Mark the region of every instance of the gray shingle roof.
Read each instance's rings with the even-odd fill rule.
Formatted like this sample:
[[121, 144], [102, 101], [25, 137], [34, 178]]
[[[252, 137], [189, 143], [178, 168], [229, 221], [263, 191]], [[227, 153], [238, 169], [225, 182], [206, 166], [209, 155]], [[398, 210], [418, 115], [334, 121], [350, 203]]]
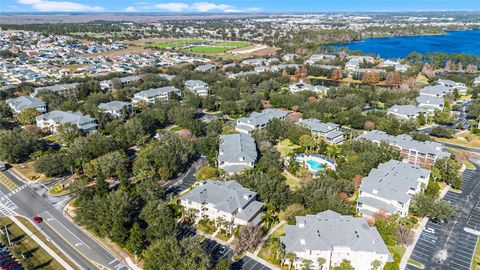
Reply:
[[[419, 184], [419, 179], [428, 179], [430, 175], [430, 170], [423, 169], [417, 166], [400, 161], [395, 160], [391, 160], [381, 164], [378, 167], [371, 170], [368, 176], [363, 179], [359, 189], [360, 191], [375, 195], [386, 199], [401, 202], [406, 204], [411, 197], [408, 193], [411, 188], [416, 189]], [[369, 201], [368, 205], [374, 206], [380, 203], [380, 207], [375, 207], [378, 209], [384, 209], [384, 203], [378, 200]], [[360, 202], [365, 199], [360, 194], [359, 201]]]
[[299, 125], [304, 125], [309, 128], [312, 132], [326, 133], [330, 132], [339, 128], [339, 125], [334, 123], [324, 123], [317, 119], [311, 118], [309, 119], [304, 119], [298, 122]]
[[24, 109], [29, 108], [40, 109], [46, 107], [45, 103], [39, 99], [29, 96], [21, 96], [19, 97], [5, 100], [7, 101], [4, 101], [16, 111], [21, 111]]
[[101, 103], [97, 106], [100, 110], [109, 111], [119, 111], [123, 109], [125, 107], [131, 105], [129, 102], [117, 101], [110, 101], [112, 102], [105, 103]]
[[184, 199], [196, 202], [197, 203], [203, 204], [207, 203], [212, 205], [217, 209], [221, 210], [228, 213], [234, 213], [239, 209], [247, 207], [247, 206], [257, 194], [244, 187], [235, 181], [219, 181], [207, 180], [202, 183], [184, 196]]
[[444, 99], [440, 97], [431, 96], [425, 95], [421, 95], [416, 98], [416, 102], [417, 106], [422, 105], [443, 106], [444, 104]]
[[249, 117], [238, 118], [237, 122], [240, 126], [242, 123], [246, 123], [251, 124], [256, 126], [259, 125], [263, 125], [267, 123], [271, 120], [275, 118], [282, 118], [288, 115], [289, 112], [283, 110], [277, 109], [264, 109], [261, 113], [256, 112], [252, 112]]
[[171, 92], [179, 93], [180, 91], [179, 89], [172, 86], [165, 86], [167, 87], [154, 88], [139, 92], [134, 95], [137, 96], [147, 98], [151, 98], [162, 95], [163, 94], [167, 94]]
[[75, 89], [79, 84], [80, 83], [71, 83], [69, 84], [57, 84], [52, 86], [40, 87], [35, 88], [33, 94], [32, 92], [32, 96], [34, 96], [41, 92], [45, 91], [56, 92], [60, 91], [67, 90]]
[[[254, 140], [251, 136], [246, 134], [241, 133], [239, 134], [220, 135], [220, 140], [218, 160], [219, 162], [240, 163], [254, 163], [257, 158], [257, 154], [256, 145]], [[225, 171], [230, 172], [239, 172], [247, 168], [251, 168], [249, 166], [239, 165], [232, 166], [226, 166], [222, 167]]]
[[285, 235], [280, 238], [281, 242], [285, 245], [286, 252], [304, 252], [308, 250], [317, 251], [330, 251], [336, 247], [347, 247], [354, 251], [375, 252], [379, 254], [390, 254], [388, 250], [376, 228], [368, 226], [367, 221], [363, 218], [341, 215], [335, 212], [328, 210], [315, 215], [299, 216], [296, 217], [296, 225], [285, 225]]
[[216, 68], [216, 66], [212, 64], [204, 64], [206, 65], [201, 65], [194, 69], [197, 71], [199, 71], [203, 72], [208, 71], [212, 69]]
[[185, 81], [185, 87], [189, 88], [200, 87], [208, 87], [208, 84], [201, 80], [189, 80]]
[[442, 85], [435, 85], [433, 86], [427, 86], [421, 89], [420, 90], [420, 95], [429, 95], [442, 96], [447, 93], [450, 92], [450, 88]]
[[450, 153], [442, 150], [442, 144], [436, 142], [430, 141], [426, 141], [422, 142], [413, 140], [411, 136], [405, 134], [394, 136], [388, 134], [382, 131], [376, 130], [372, 130], [361, 135], [356, 139], [364, 139], [376, 142], [381, 142], [383, 141], [400, 147], [406, 149], [415, 150], [422, 153], [427, 154], [431, 154], [435, 155], [439, 157], [449, 157]]
[[390, 112], [407, 116], [412, 117], [410, 116], [414, 116], [420, 113], [425, 113], [425, 110], [422, 109], [412, 105], [395, 105], [388, 109], [389, 113]]
[[52, 120], [58, 124], [70, 123], [75, 124], [79, 126], [84, 126], [84, 125], [89, 123], [95, 121], [95, 118], [93, 118], [87, 115], [83, 115], [83, 114], [79, 112], [61, 111], [56, 110], [37, 116], [36, 119], [41, 120]]

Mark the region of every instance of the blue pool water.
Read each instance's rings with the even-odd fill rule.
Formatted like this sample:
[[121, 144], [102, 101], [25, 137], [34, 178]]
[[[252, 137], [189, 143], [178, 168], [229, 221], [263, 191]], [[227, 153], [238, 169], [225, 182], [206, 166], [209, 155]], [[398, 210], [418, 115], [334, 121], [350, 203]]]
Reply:
[[350, 50], [359, 50], [368, 53], [376, 54], [383, 58], [403, 58], [412, 52], [424, 53], [428, 52], [457, 53], [473, 54], [479, 56], [480, 56], [480, 30], [471, 30], [469, 31], [457, 31], [449, 32], [445, 35], [425, 36], [403, 37], [377, 38], [370, 38], [359, 41], [346, 44], [335, 44], [334, 46], [338, 48], [342, 47], [346, 47]]
[[324, 165], [316, 161], [312, 160], [307, 160], [306, 162], [310, 167], [312, 170], [317, 171], [324, 169]]

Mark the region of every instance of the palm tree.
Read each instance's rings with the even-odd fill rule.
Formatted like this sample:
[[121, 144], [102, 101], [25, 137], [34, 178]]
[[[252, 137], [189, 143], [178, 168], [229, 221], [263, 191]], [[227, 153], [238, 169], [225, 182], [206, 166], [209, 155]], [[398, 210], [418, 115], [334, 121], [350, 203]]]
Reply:
[[325, 263], [326, 263], [326, 259], [322, 257], [319, 257], [317, 260], [317, 262], [320, 268], [320, 270], [322, 270]]
[[371, 267], [372, 265], [372, 270], [376, 270], [380, 269], [382, 263], [378, 259], [373, 261], [372, 260]]
[[289, 267], [290, 270], [292, 269], [293, 265], [294, 262], [297, 258], [296, 254], [292, 252], [287, 252], [285, 255], [285, 259], [289, 261], [290, 264]]
[[312, 265], [313, 263], [312, 261], [308, 259], [304, 259], [302, 263], [302, 268], [300, 269], [305, 270], [311, 270]]

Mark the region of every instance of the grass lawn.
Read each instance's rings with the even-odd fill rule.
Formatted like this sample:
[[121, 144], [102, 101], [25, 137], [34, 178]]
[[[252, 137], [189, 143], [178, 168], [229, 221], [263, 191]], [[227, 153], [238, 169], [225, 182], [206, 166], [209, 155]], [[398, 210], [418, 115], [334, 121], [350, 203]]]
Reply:
[[245, 47], [250, 45], [250, 43], [249, 42], [235, 41], [228, 41], [224, 42], [220, 42], [214, 43], [215, 46], [232, 47]]
[[449, 139], [445, 138], [435, 138], [436, 141], [447, 143], [455, 144], [463, 146], [478, 148], [480, 148], [480, 136], [476, 135], [469, 131], [465, 131], [458, 134], [453, 138]]
[[217, 238], [226, 242], [231, 238], [231, 235], [227, 235], [222, 229], [216, 236]]
[[283, 225], [276, 230], [275, 230], [261, 249], [258, 255], [261, 258], [275, 265], [280, 266], [281, 261], [280, 258], [277, 258], [277, 252], [276, 250], [271, 244], [273, 240], [271, 239], [278, 239], [282, 236], [285, 235], [285, 225]]
[[210, 235], [214, 233], [215, 231], [215, 226], [214, 222], [206, 219], [201, 219], [197, 225], [197, 229], [202, 232]]
[[18, 164], [12, 164], [12, 166], [27, 178], [33, 181], [42, 181], [47, 180], [47, 177], [44, 175], [35, 171], [35, 163], [36, 162], [32, 161], [30, 162]]
[[187, 48], [182, 51], [197, 53], [222, 53], [230, 49], [229, 47], [219, 46], [221, 47], [211, 46], [194, 46], [196, 47]]
[[421, 74], [420, 73], [417, 77], [416, 81], [421, 83], [425, 83], [427, 84], [429, 83], [428, 79], [425, 75]]
[[477, 241], [477, 242], [473, 259], [472, 264], [472, 270], [480, 270], [480, 237]]
[[[0, 223], [2, 228], [6, 225], [10, 234], [10, 238], [14, 244], [24, 256], [29, 257], [34, 269], [63, 269], [63, 267], [49, 254], [42, 248], [30, 237], [12, 221], [8, 218], [4, 217], [0, 219]], [[47, 241], [43, 235], [31, 224], [26, 219], [21, 217], [17, 217], [20, 221], [55, 252], [67, 262], [70, 262], [67, 258], [63, 256], [53, 244]], [[70, 265], [75, 269], [77, 269], [74, 265]], [[20, 261], [24, 260], [20, 256]]]
[[53, 143], [55, 142], [59, 142], [61, 138], [61, 135], [59, 134], [55, 134], [53, 135], [47, 136], [42, 139], [46, 141], [47, 142]]
[[425, 265], [417, 261], [410, 258], [409, 260], [408, 258], [408, 264], [417, 267], [415, 268], [424, 269], [425, 267]]
[[294, 144], [288, 139], [286, 139], [282, 141], [277, 145], [276, 144], [277, 151], [279, 151], [281, 155], [281, 158], [283, 158], [294, 152], [297, 148], [300, 148], [300, 146]]
[[301, 188], [301, 184], [298, 178], [292, 177], [292, 175], [284, 171], [282, 174], [286, 177], [286, 182], [290, 189], [295, 190]]

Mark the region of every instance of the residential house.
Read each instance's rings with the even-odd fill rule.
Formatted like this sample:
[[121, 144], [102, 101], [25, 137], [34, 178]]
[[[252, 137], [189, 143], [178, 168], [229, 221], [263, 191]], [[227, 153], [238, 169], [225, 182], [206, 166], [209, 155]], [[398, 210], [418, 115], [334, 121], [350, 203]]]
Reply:
[[5, 102], [12, 110], [12, 111], [16, 114], [20, 113], [23, 109], [31, 108], [35, 109], [41, 113], [45, 113], [47, 111], [47, 107], [45, 103], [39, 99], [34, 97], [28, 96], [20, 96], [20, 97], [9, 99], [8, 98]]
[[96, 131], [98, 125], [95, 119], [87, 115], [83, 115], [81, 112], [61, 111], [56, 110], [37, 116], [36, 119], [36, 126], [42, 129], [46, 129], [56, 134], [58, 126], [63, 124], [70, 123], [76, 126], [80, 130], [84, 133], [88, 133]]
[[385, 142], [399, 149], [402, 157], [405, 162], [424, 168], [429, 168], [434, 165], [435, 161], [438, 159], [446, 157], [450, 157], [450, 153], [443, 150], [442, 144], [431, 141], [425, 141], [423, 142], [414, 140], [410, 135], [402, 134], [403, 135], [393, 136], [382, 131], [376, 130], [371, 130], [357, 137], [357, 141], [362, 139], [378, 143]]
[[288, 54], [284, 54], [282, 57], [283, 61], [286, 61], [287, 62], [295, 60], [295, 59], [299, 57], [298, 56], [297, 54], [289, 53]]
[[208, 84], [200, 80], [188, 80], [186, 81], [185, 82], [185, 88], [189, 90], [193, 93], [199, 96], [208, 96]]
[[414, 165], [395, 160], [391, 160], [381, 164], [376, 168], [372, 169], [367, 177], [363, 178], [359, 190], [359, 195], [356, 207], [356, 211], [363, 215], [373, 217], [380, 211], [390, 214], [398, 214], [404, 218], [408, 213], [412, 196], [423, 191], [427, 187], [430, 177], [431, 171]]
[[98, 107], [100, 111], [115, 117], [122, 117], [123, 113], [123, 112], [130, 113], [132, 110], [132, 104], [128, 102], [118, 101], [110, 101], [112, 102], [104, 103], [99, 103]]
[[463, 95], [467, 94], [468, 87], [463, 83], [459, 82], [452, 81], [452, 80], [441, 79], [437, 81], [437, 84], [440, 85], [445, 86], [450, 88], [450, 91], [457, 90], [459, 94]]
[[267, 59], [263, 58], [254, 58], [252, 59], [246, 59], [241, 62], [243, 66], [244, 65], [259, 66], [265, 65], [263, 64], [267, 63]]
[[449, 87], [442, 85], [435, 85], [433, 86], [427, 86], [420, 89], [420, 95], [426, 96], [430, 96], [435, 97], [442, 98], [448, 93], [451, 91], [450, 87]]
[[134, 104], [142, 102], [151, 103], [155, 103], [156, 100], [167, 101], [168, 101], [169, 95], [171, 94], [175, 94], [179, 96], [181, 95], [181, 90], [172, 86], [165, 86], [167, 87], [154, 88], [139, 92], [134, 94], [132, 101]]
[[213, 64], [204, 64], [206, 65], [201, 65], [195, 68], [195, 71], [206, 72], [214, 69], [217, 67]]
[[316, 86], [300, 81], [302, 82], [290, 84], [289, 87], [290, 92], [295, 93], [302, 91], [311, 91], [317, 93], [321, 95], [326, 95], [329, 89], [328, 87], [322, 86]]
[[317, 54], [313, 54], [309, 59], [305, 61], [305, 64], [313, 65], [314, 64], [321, 61], [331, 61], [335, 60], [336, 56], [336, 55]]
[[429, 112], [433, 112], [437, 109], [439, 110], [443, 110], [444, 108], [444, 100], [442, 97], [438, 97], [429, 95], [421, 95], [416, 98], [416, 104], [418, 108], [423, 109]]
[[223, 170], [228, 174], [233, 174], [241, 172], [247, 169], [251, 169], [253, 168], [257, 158], [257, 154], [256, 145], [254, 139], [248, 134], [240, 133], [238, 134], [221, 135], [220, 138], [219, 151], [217, 159], [218, 161], [218, 167]]
[[[295, 254], [296, 258], [293, 263], [295, 269], [302, 269], [304, 260], [308, 260], [313, 263], [310, 269], [319, 270], [317, 269], [328, 270], [339, 266], [343, 260], [348, 260], [354, 269], [363, 270], [371, 269], [372, 261], [379, 261], [380, 265], [379, 269], [383, 269], [384, 265], [393, 260], [387, 247], [383, 241], [379, 233], [375, 227], [370, 227], [365, 218], [342, 215], [330, 210], [328, 210], [315, 215], [297, 216], [295, 225], [285, 225], [285, 235], [280, 237], [280, 241], [284, 244], [286, 254], [290, 252]], [[319, 258], [324, 258], [324, 263], [319, 265]], [[286, 262], [289, 264], [293, 262]]]
[[412, 105], [395, 105], [388, 109], [388, 114], [395, 116], [397, 119], [406, 120], [416, 120], [419, 115], [421, 114], [425, 114], [426, 112], [425, 110]]
[[46, 92], [53, 92], [64, 97], [72, 97], [77, 95], [76, 87], [77, 88], [79, 84], [80, 83], [72, 83], [68, 84], [60, 84], [49, 86], [43, 87], [39, 87], [35, 88], [33, 92], [29, 96], [36, 97], [39, 93]]
[[133, 82], [141, 81], [143, 77], [139, 76], [126, 76], [128, 77], [117, 78], [110, 80], [105, 80], [100, 82], [100, 87], [101, 85], [102, 90], [109, 90], [114, 88], [114, 81], [117, 80], [121, 85], [121, 87], [123, 87]]
[[344, 134], [340, 129], [340, 125], [333, 123], [324, 123], [317, 119], [303, 119], [296, 123], [309, 129], [313, 136], [323, 138], [327, 142], [331, 144], [338, 144], [342, 143], [345, 139]]
[[156, 76], [164, 79], [169, 81], [173, 80], [176, 76], [175, 75], [163, 74], [157, 74]]
[[208, 180], [201, 182], [191, 191], [181, 198], [181, 204], [186, 211], [193, 210], [197, 219], [207, 218], [216, 222], [222, 220], [227, 222], [234, 226], [239, 225], [251, 225], [255, 226], [259, 224], [261, 220], [261, 214], [264, 204], [256, 200], [257, 193], [245, 188], [236, 181], [218, 181]]
[[237, 121], [235, 129], [240, 132], [250, 134], [253, 130], [257, 129], [261, 129], [265, 128], [268, 122], [273, 119], [285, 119], [289, 112], [284, 110], [276, 109], [264, 109], [261, 113], [252, 112], [249, 117], [244, 117], [237, 119]]

